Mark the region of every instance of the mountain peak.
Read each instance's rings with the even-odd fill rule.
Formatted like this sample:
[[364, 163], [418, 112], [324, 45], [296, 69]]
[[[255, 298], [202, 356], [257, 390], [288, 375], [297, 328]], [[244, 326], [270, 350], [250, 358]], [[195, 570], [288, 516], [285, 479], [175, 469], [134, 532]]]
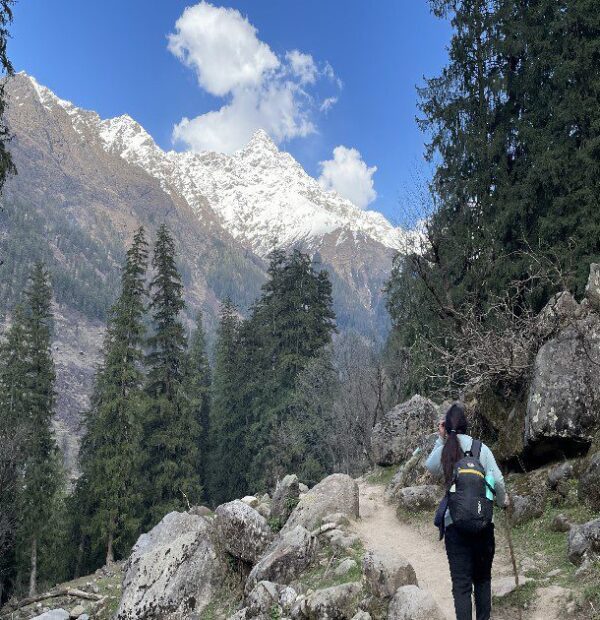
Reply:
[[278, 147], [269, 135], [264, 129], [260, 128], [254, 132], [248, 144], [239, 151], [242, 153], [261, 151], [262, 152], [266, 151], [277, 155], [280, 152]]

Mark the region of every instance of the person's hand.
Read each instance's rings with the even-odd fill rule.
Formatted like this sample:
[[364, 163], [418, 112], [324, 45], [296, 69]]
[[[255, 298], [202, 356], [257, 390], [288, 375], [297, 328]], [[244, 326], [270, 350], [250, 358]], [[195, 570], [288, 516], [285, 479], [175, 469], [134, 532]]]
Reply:
[[438, 433], [441, 439], [444, 440], [447, 438], [447, 435], [445, 427], [445, 421], [446, 420], [442, 419], [439, 421], [438, 428]]

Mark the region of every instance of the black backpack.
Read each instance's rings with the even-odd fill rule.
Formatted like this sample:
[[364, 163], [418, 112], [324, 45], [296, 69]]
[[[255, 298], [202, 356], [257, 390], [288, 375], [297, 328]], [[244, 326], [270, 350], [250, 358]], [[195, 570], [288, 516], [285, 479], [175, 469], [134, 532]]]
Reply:
[[453, 479], [447, 495], [448, 499], [448, 507], [453, 523], [460, 531], [471, 534], [480, 532], [492, 522], [493, 512], [493, 501], [485, 495], [488, 489], [495, 493], [493, 488], [485, 478], [486, 473], [479, 459], [482, 445], [481, 441], [474, 439], [470, 450], [465, 452], [463, 457], [455, 464]]

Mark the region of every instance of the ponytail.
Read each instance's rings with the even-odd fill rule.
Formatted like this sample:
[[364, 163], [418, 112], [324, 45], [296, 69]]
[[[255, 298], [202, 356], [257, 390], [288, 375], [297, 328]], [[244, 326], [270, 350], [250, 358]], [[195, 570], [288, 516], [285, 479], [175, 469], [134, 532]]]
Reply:
[[447, 485], [451, 485], [455, 464], [464, 456], [457, 434], [467, 434], [468, 425], [463, 406], [458, 403], [454, 403], [448, 410], [445, 417], [445, 427], [447, 435], [446, 442], [442, 451], [441, 460], [444, 477]]

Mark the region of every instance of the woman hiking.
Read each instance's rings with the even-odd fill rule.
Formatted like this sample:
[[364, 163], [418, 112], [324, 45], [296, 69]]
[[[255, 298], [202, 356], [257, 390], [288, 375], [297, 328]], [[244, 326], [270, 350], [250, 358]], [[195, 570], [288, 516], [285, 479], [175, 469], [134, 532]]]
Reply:
[[433, 474], [444, 478], [448, 492], [439, 508], [436, 523], [440, 528], [441, 536], [445, 535], [445, 542], [452, 583], [452, 590], [457, 620], [472, 620], [472, 595], [474, 591], [476, 620], [489, 620], [491, 612], [491, 572], [495, 549], [494, 525], [492, 519], [494, 494], [497, 505], [504, 507], [506, 499], [503, 476], [490, 449], [483, 443], [467, 435], [468, 425], [463, 406], [457, 403], [451, 406], [439, 424], [439, 436], [432, 452], [426, 462], [426, 468]]

